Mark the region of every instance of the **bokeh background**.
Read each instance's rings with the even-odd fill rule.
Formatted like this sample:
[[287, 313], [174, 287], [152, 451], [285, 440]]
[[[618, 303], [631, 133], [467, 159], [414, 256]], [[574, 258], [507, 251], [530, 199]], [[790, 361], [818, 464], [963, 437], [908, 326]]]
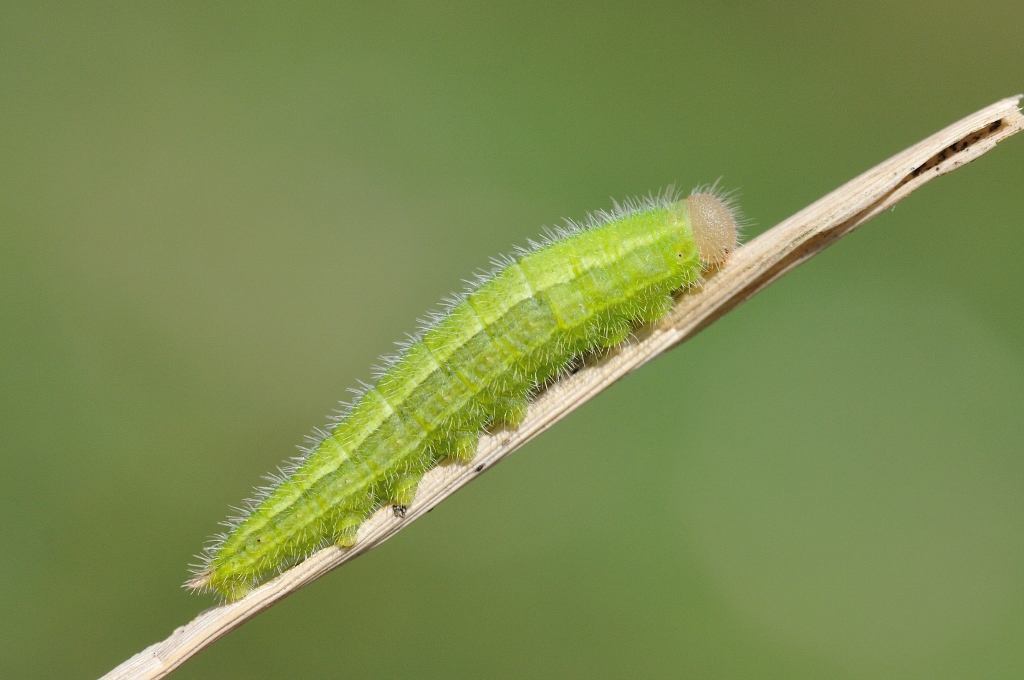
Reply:
[[[12, 678], [95, 678], [215, 602], [180, 589], [189, 562], [229, 509], [280, 462], [413, 323], [473, 270], [549, 225], [674, 182], [684, 188], [718, 178], [737, 189], [758, 233], [877, 162], [977, 108], [1024, 89], [1020, 58], [1024, 10], [1018, 0], [957, 2], [584, 4], [126, 3], [3, 2], [0, 34], [0, 676]], [[204, 652], [178, 673], [177, 678], [465, 677], [988, 678], [1024, 676], [1024, 189], [1024, 140], [1014, 139], [973, 165], [930, 185], [671, 353], [615, 386], [390, 542], [275, 607]]]

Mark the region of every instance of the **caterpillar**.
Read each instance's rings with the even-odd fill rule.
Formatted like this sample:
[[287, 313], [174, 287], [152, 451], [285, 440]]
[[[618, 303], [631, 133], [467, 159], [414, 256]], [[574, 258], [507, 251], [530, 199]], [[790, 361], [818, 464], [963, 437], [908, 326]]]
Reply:
[[514, 428], [522, 421], [532, 394], [568, 371], [581, 357], [623, 343], [638, 326], [655, 322], [668, 312], [676, 292], [699, 283], [705, 271], [721, 264], [736, 246], [739, 215], [730, 197], [713, 187], [699, 188], [682, 200], [673, 189], [590, 215], [585, 223], [570, 222], [530, 246], [494, 262], [494, 270], [428, 320], [395, 357], [386, 358], [374, 385], [365, 387], [301, 458], [292, 459], [246, 507], [247, 514], [227, 521], [228, 531], [209, 544], [187, 587], [218, 592], [227, 601], [239, 600], [256, 585], [326, 545], [353, 546], [360, 523], [387, 504], [401, 517], [412, 500], [425, 472], [446, 460], [464, 464], [474, 457], [481, 432], [488, 428]]

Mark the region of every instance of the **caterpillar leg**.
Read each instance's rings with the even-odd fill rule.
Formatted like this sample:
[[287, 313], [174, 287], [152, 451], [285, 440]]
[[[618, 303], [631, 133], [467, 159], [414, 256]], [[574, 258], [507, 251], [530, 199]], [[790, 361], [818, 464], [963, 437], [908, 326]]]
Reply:
[[670, 295], [660, 295], [644, 301], [637, 316], [638, 321], [642, 324], [652, 323], [659, 320], [667, 314], [674, 304], [674, 298]]
[[390, 495], [393, 512], [395, 516], [404, 517], [407, 509], [415, 496], [418, 485], [422, 479], [424, 471], [411, 471], [402, 474], [395, 483]]
[[466, 463], [472, 460], [476, 453], [479, 437], [478, 432], [464, 431], [454, 431], [446, 438], [436, 442], [432, 447], [436, 456], [440, 460], [450, 460], [460, 463]]
[[613, 347], [619, 344], [628, 338], [632, 330], [631, 326], [627, 320], [618, 318], [609, 319], [602, 323], [596, 331], [597, 337], [597, 345], [604, 347]]
[[518, 427], [526, 417], [528, 402], [524, 394], [522, 397], [514, 396], [503, 397], [496, 399], [493, 405], [494, 416], [492, 423], [511, 429]]
[[340, 547], [345, 548], [352, 547], [357, 542], [357, 531], [364, 518], [363, 514], [357, 513], [345, 513], [340, 515], [335, 519], [331, 535], [334, 543]]

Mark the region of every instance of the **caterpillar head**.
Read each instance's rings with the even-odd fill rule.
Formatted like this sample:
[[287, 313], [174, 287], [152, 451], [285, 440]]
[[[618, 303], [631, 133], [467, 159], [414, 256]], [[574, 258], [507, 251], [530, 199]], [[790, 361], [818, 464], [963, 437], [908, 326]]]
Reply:
[[713, 187], [708, 190], [699, 189], [685, 199], [688, 209], [693, 236], [701, 259], [705, 266], [716, 266], [722, 264], [737, 246], [738, 232], [737, 224], [739, 215], [729, 196], [715, 191]]

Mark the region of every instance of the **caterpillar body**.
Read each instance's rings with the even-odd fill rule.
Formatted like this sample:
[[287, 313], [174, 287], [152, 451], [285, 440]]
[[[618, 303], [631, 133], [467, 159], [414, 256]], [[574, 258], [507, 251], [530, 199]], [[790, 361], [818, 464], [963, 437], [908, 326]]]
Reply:
[[452, 303], [390, 360], [374, 385], [365, 389], [322, 438], [247, 505], [248, 514], [229, 522], [229, 531], [211, 544], [188, 587], [215, 591], [228, 601], [238, 600], [261, 581], [328, 544], [353, 546], [359, 525], [380, 507], [392, 505], [396, 514], [404, 514], [424, 473], [446, 459], [466, 463], [474, 457], [480, 433], [487, 427], [516, 427], [524, 417], [529, 399], [538, 388], [562, 375], [579, 357], [623, 342], [637, 326], [659, 320], [672, 306], [674, 292], [699, 283], [703, 270], [720, 264], [737, 245], [737, 215], [729, 197], [710, 188], [681, 199], [672, 191], [593, 215], [585, 225], [573, 224], [497, 263], [494, 273]]

